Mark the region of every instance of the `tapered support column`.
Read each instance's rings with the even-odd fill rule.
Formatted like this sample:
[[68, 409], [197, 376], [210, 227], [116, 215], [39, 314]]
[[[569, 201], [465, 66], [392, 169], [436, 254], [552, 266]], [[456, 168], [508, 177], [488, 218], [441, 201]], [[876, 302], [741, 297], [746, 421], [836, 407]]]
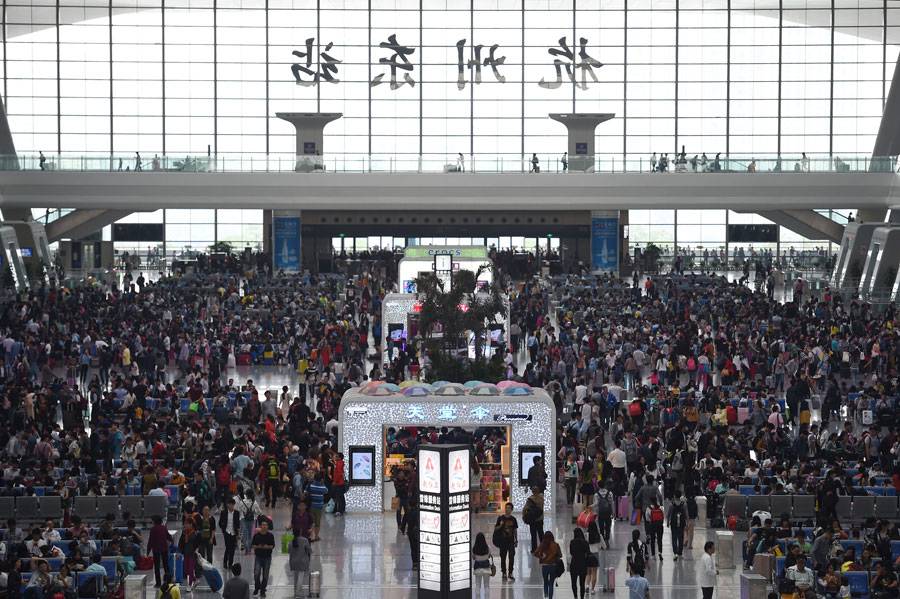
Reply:
[[311, 172], [324, 169], [325, 165], [323, 157], [324, 151], [323, 145], [324, 127], [329, 123], [342, 117], [342, 113], [276, 113], [277, 117], [293, 124], [296, 130], [296, 158], [295, 172]]
[[595, 130], [597, 125], [614, 118], [615, 113], [569, 113], [565, 114], [551, 113], [548, 117], [565, 125], [568, 131], [568, 160], [569, 170], [576, 172], [593, 172], [595, 163]]

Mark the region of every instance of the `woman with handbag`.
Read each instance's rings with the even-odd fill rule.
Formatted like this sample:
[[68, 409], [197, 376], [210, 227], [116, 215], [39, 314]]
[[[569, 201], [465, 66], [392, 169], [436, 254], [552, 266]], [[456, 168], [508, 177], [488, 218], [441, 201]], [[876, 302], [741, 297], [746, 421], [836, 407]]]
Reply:
[[473, 569], [475, 580], [475, 592], [480, 589], [481, 597], [490, 596], [489, 583], [489, 578], [495, 575], [496, 569], [493, 563], [493, 558], [483, 533], [478, 533], [476, 537], [472, 551]]
[[541, 572], [543, 584], [543, 592], [544, 599], [552, 599], [555, 581], [557, 577], [558, 562], [561, 562], [562, 556], [561, 550], [558, 544], [556, 543], [552, 532], [548, 531], [544, 533], [540, 543], [533, 552], [533, 555], [538, 558], [541, 565]]

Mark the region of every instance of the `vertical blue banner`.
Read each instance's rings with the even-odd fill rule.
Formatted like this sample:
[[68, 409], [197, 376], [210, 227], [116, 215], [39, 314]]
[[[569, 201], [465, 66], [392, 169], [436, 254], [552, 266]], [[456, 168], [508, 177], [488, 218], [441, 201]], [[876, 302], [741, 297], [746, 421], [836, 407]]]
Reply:
[[618, 272], [618, 241], [619, 219], [615, 217], [600, 217], [592, 216], [591, 229], [591, 271]]
[[295, 217], [285, 218], [276, 216], [273, 220], [273, 258], [275, 272], [281, 270], [295, 272], [299, 272], [301, 268], [301, 217]]

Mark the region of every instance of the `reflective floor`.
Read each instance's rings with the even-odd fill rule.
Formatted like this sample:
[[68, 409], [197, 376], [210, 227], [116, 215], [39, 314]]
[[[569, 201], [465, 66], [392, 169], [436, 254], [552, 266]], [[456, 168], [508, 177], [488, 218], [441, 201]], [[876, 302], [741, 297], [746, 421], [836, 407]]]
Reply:
[[[323, 598], [353, 598], [364, 599], [417, 597], [417, 573], [412, 570], [408, 538], [399, 533], [393, 513], [380, 515], [323, 516], [322, 541], [313, 544], [312, 570], [321, 572]], [[694, 538], [694, 549], [685, 549], [683, 559], [674, 562], [668, 529], [664, 535], [663, 561], [650, 559], [647, 571], [652, 599], [699, 599], [700, 591], [695, 581], [703, 544], [707, 539], [714, 540], [715, 531], [697, 529]], [[527, 528], [520, 528], [519, 548], [514, 567], [515, 583], [503, 583], [499, 573], [499, 556], [495, 547], [491, 548], [498, 571], [484, 597], [512, 599], [539, 598], [543, 596], [539, 565], [536, 558], [529, 556], [530, 539]], [[289, 505], [281, 502], [275, 509], [264, 510], [273, 517], [276, 528], [276, 553], [273, 559], [267, 596], [271, 599], [294, 597], [293, 577], [287, 566], [287, 556], [280, 553], [280, 537], [288, 517]], [[625, 549], [634, 527], [627, 523], [616, 522], [613, 526], [612, 548], [604, 552], [605, 566], [617, 568], [615, 595], [601, 592], [602, 586], [598, 581], [597, 597], [627, 597], [625, 562]], [[562, 501], [554, 517], [545, 519], [545, 527], [557, 536], [566, 558], [574, 527], [569, 510]], [[721, 570], [716, 594], [723, 599], [737, 598], [741, 567]], [[473, 535], [483, 531], [489, 540], [496, 515], [477, 514], [473, 518]], [[573, 597], [568, 571], [558, 582], [554, 596], [567, 598]], [[252, 579], [253, 557], [241, 555], [236, 559], [242, 564], [245, 578]], [[193, 594], [194, 599], [210, 599], [214, 594], [200, 585]], [[222, 550], [221, 538], [214, 555], [214, 565], [221, 565]], [[307, 596], [307, 587], [303, 586], [299, 596]], [[481, 592], [473, 591], [473, 597], [482, 597]], [[152, 573], [148, 572], [148, 582], [152, 584]]]

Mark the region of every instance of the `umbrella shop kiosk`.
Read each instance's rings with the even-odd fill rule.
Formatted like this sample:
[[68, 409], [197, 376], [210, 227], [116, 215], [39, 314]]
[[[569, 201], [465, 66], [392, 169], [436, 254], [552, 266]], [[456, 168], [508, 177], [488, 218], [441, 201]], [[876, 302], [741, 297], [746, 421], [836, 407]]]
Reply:
[[[511, 502], [515, 511], [521, 511], [530, 492], [524, 481], [535, 457], [543, 457], [548, 483], [544, 496], [544, 510], [551, 511], [554, 499], [555, 431], [557, 419], [555, 407], [549, 395], [542, 389], [533, 389], [521, 383], [503, 382], [497, 387], [473, 381], [465, 385], [452, 383], [439, 384], [434, 388], [419, 382], [398, 390], [395, 385], [373, 382], [365, 387], [349, 389], [342, 398], [339, 415], [339, 446], [348, 466], [345, 500], [348, 513], [379, 513], [393, 509], [394, 487], [390, 474], [399, 466], [416, 463], [417, 449], [413, 442], [393, 455], [389, 453], [388, 429], [409, 431], [412, 441], [430, 428], [464, 429], [473, 443], [496, 432], [505, 440], [496, 459], [489, 457], [498, 453], [486, 451], [474, 456], [477, 466], [469, 465], [470, 476], [480, 476], [480, 486], [474, 478], [470, 486], [482, 489], [472, 503], [482, 511], [501, 513], [506, 502]], [[418, 450], [444, 446], [421, 443]], [[419, 480], [424, 476], [421, 464], [416, 464]]]

